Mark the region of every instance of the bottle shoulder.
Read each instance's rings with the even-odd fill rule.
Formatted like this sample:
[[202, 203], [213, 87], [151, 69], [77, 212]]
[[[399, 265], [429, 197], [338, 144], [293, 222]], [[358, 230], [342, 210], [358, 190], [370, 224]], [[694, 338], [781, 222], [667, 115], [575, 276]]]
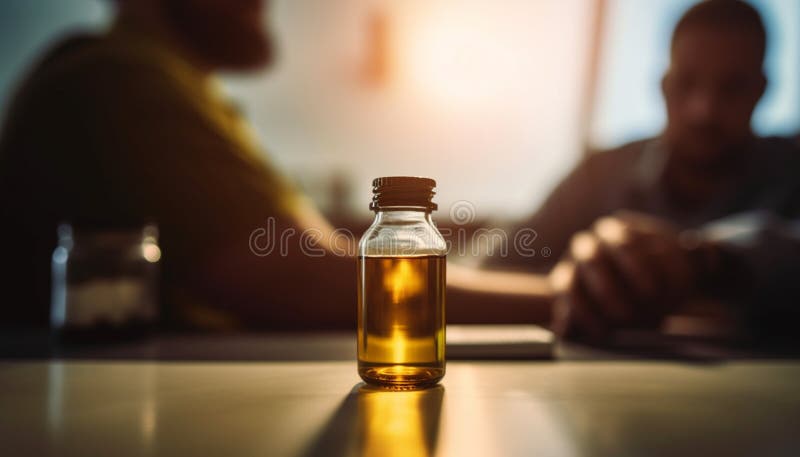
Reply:
[[358, 256], [445, 256], [447, 251], [446, 242], [436, 227], [430, 223], [417, 221], [403, 221], [391, 223], [376, 221], [363, 234], [359, 243]]

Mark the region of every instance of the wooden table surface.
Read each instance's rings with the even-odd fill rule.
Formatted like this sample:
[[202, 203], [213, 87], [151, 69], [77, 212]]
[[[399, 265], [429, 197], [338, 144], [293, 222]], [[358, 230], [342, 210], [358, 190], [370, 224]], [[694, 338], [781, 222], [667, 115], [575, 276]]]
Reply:
[[396, 392], [373, 390], [361, 384], [353, 361], [182, 362], [178, 361], [12, 361], [0, 362], [0, 454], [7, 456], [119, 456], [164, 455], [187, 456], [495, 456], [721, 456], [800, 456], [800, 362], [739, 360], [715, 363], [624, 361], [450, 362], [442, 386], [422, 391]]

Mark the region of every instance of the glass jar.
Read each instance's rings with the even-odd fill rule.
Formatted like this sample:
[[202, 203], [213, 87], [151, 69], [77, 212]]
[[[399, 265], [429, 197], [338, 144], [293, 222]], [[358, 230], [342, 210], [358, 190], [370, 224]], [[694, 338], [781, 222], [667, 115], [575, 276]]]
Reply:
[[374, 221], [360, 240], [358, 258], [358, 373], [368, 383], [393, 388], [417, 388], [436, 384], [445, 374], [445, 311], [446, 243], [432, 221], [431, 214], [438, 206], [432, 202], [436, 183], [433, 179], [412, 177], [384, 177], [373, 180], [373, 200], [370, 207], [375, 213]]
[[157, 283], [159, 262], [161, 255], [156, 227], [151, 224], [137, 229], [115, 229], [111, 230], [77, 229], [67, 223], [58, 227], [59, 242], [52, 255], [52, 280], [51, 327], [63, 338], [69, 340], [109, 340], [124, 339], [143, 335], [153, 326], [158, 316]]

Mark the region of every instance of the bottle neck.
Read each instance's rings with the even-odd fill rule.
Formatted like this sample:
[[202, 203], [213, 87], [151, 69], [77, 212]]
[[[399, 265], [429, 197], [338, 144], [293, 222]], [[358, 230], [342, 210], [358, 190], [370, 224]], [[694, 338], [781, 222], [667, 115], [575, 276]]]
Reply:
[[421, 206], [419, 209], [411, 209], [393, 210], [383, 209], [375, 211], [375, 223], [382, 223], [391, 224], [395, 223], [400, 224], [419, 223], [424, 222], [432, 224], [432, 218], [431, 211]]

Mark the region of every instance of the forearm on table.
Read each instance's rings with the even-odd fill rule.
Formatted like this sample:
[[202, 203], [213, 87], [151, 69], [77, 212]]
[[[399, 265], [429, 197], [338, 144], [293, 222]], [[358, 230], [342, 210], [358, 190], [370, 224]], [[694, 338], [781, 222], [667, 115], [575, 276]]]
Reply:
[[464, 267], [456, 264], [448, 264], [447, 283], [447, 321], [453, 323], [549, 323], [553, 291], [546, 276], [530, 274], [494, 271]]

